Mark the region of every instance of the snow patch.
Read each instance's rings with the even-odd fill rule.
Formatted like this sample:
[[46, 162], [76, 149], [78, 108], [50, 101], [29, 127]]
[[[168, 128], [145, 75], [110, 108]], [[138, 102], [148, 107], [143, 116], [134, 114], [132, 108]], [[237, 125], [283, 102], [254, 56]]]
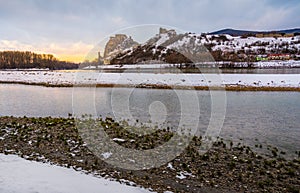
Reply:
[[17, 192], [28, 193], [36, 192], [51, 193], [80, 193], [84, 192], [97, 193], [118, 192], [129, 193], [150, 193], [150, 191], [142, 188], [128, 186], [115, 181], [112, 181], [108, 179], [100, 178], [82, 173], [69, 168], [65, 168], [45, 163], [41, 163], [33, 161], [29, 161], [21, 158], [15, 155], [8, 155], [0, 154], [0, 192], [11, 193]]
[[170, 163], [168, 163], [167, 168], [172, 169], [170, 170], [175, 170], [172, 164]]
[[106, 152], [101, 154], [102, 155], [104, 159], [108, 159], [113, 153], [109, 152]]
[[125, 142], [126, 140], [125, 139], [117, 138], [113, 138], [113, 141], [121, 142]]
[[192, 174], [185, 171], [181, 171], [180, 173], [176, 175], [176, 178], [181, 179], [181, 180], [187, 178], [188, 176], [193, 177], [195, 176], [193, 175]]

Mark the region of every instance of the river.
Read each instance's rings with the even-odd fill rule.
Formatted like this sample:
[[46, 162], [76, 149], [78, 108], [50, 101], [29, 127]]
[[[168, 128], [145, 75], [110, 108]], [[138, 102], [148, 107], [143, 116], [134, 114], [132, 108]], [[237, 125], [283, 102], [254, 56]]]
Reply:
[[[65, 117], [77, 110], [89, 107], [91, 111], [102, 117], [108, 116], [113, 117], [122, 115], [122, 105], [128, 106], [127, 113], [130, 112], [130, 119], [145, 123], [154, 118], [161, 126], [175, 128], [179, 125], [180, 120], [182, 116], [198, 120], [198, 128], [201, 133], [205, 132], [211, 118], [212, 108], [212, 93], [222, 91], [197, 91], [179, 90], [179, 91], [159, 89], [121, 88], [62, 88], [50, 88], [46, 87], [12, 84], [0, 84], [0, 116], [19, 116], [38, 117], [42, 116]], [[249, 145], [253, 147], [258, 144], [263, 144], [263, 148], [269, 145], [275, 146], [287, 153], [286, 156], [296, 156], [295, 151], [300, 151], [300, 92], [224, 92], [226, 111], [224, 118], [224, 123], [221, 128], [220, 137]], [[182, 110], [184, 104], [195, 103], [191, 98], [191, 94], [197, 97], [196, 106], [188, 111]], [[200, 112], [195, 111], [199, 104]]]

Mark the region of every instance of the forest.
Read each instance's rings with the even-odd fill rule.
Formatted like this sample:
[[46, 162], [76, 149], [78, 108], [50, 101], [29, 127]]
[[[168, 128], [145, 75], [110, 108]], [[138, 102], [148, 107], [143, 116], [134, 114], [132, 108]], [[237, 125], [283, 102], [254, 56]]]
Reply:
[[80, 64], [72, 63], [73, 62], [60, 61], [51, 54], [38, 54], [33, 52], [27, 51], [0, 51], [0, 69], [23, 69], [36, 68], [45, 69], [47, 68], [51, 70], [70, 69], [77, 69], [79, 65]]

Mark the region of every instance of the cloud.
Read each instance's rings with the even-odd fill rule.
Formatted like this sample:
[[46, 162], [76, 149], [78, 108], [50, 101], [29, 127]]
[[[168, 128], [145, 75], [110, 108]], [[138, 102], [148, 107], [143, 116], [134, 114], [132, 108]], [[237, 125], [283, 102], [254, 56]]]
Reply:
[[56, 56], [60, 58], [62, 60], [73, 61], [80, 62], [84, 61], [84, 60], [88, 53], [89, 52], [94, 48], [94, 45], [81, 42], [77, 42], [75, 43], [70, 43], [64, 44], [52, 43], [46, 48], [41, 48], [43, 52], [47, 52], [52, 53]]
[[122, 26], [126, 24], [126, 20], [125, 22], [124, 18], [120, 17], [112, 17], [111, 19], [113, 24], [118, 26]]
[[[53, 0], [46, 3], [41, 0], [21, 1], [23, 0], [16, 0], [12, 1], [0, 1], [0, 15], [3, 21], [8, 20], [5, 25], [11, 25], [18, 29], [28, 31], [36, 37], [46, 37], [61, 40], [69, 38], [85, 41], [92, 41], [98, 33], [106, 34], [119, 29], [121, 27], [126, 27], [133, 25], [155, 23], [160, 24], [171, 25], [179, 28], [197, 32], [209, 31], [213, 28], [217, 28], [233, 26], [239, 27], [245, 23], [249, 23], [249, 27], [252, 27], [251, 23], [255, 23], [262, 14], [268, 14], [269, 11], [283, 10], [287, 9], [295, 15], [299, 10], [289, 8], [300, 6], [300, 2], [296, 0], [285, 1], [275, 0], [188, 0], [184, 1], [170, 0], [159, 1], [155, 0], [139, 1], [141, 0], [122, 0], [114, 1], [104, 0], [100, 1], [94, 0], [87, 1], [79, 0], [73, 1], [67, 0], [63, 1]], [[276, 25], [280, 26], [286, 26], [285, 23], [291, 18], [287, 18]], [[64, 33], [57, 34], [58, 31], [62, 31]]]
[[48, 45], [44, 44], [33, 45], [29, 44], [22, 43], [16, 40], [0, 40], [0, 51], [6, 50], [15, 51], [30, 51], [38, 53], [46, 53], [55, 55], [57, 57], [62, 60], [72, 61], [79, 62], [83, 61], [90, 50], [91, 51], [94, 47], [94, 45], [81, 42], [71, 43], [65, 43], [61, 44], [57, 43], [52, 43]]
[[87, 50], [86, 45], [94, 45], [113, 32], [131, 26], [147, 24], [159, 24], [176, 27], [185, 31], [189, 31], [198, 33], [214, 31], [223, 28], [239, 28], [251, 30], [264, 30], [279, 29], [299, 27], [300, 16], [298, 13], [300, 9], [300, 0], [294, 0], [285, 1], [277, 0], [187, 0], [183, 1], [173, 0], [149, 0], [145, 1], [137, 0], [119, 0], [115, 1], [107, 0], [91, 0], [87, 1], [81, 0], [52, 0], [46, 2], [42, 0], [20, 0], [8, 1], [0, 0], [0, 36], [3, 40], [11, 42], [3, 42], [0, 44], [8, 49], [20, 48], [33, 49], [38, 48], [58, 54], [60, 52], [69, 54], [69, 49], [79, 50], [73, 45], [82, 46], [82, 50]]
[[290, 13], [291, 12], [287, 9], [279, 8], [281, 9], [275, 9], [271, 8], [260, 17], [257, 21], [253, 22], [253, 28], [258, 29], [265, 28], [269, 29], [276, 28], [285, 23]]
[[17, 51], [15, 50], [26, 51], [34, 49], [32, 45], [20, 43], [19, 41], [15, 40], [12, 41], [8, 40], [0, 40], [0, 50]]

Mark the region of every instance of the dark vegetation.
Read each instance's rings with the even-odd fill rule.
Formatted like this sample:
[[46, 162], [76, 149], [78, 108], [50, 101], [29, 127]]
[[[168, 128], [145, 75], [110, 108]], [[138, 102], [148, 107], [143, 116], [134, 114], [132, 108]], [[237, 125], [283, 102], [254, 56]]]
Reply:
[[296, 35], [300, 33], [300, 28], [296, 28], [294, 29], [281, 30], [275, 31], [254, 31], [242, 30], [228, 29], [224, 29], [217, 31], [209, 33], [210, 34], [214, 35], [227, 34], [234, 36], [252, 35], [254, 36], [258, 34], [290, 34], [294, 34]]
[[32, 52], [26, 51], [25, 52], [21, 51], [1, 51], [0, 54], [0, 69], [19, 69], [40, 68], [49, 68], [50, 70], [71, 69], [77, 69], [79, 65], [75, 63], [63, 61], [60, 61], [52, 55], [50, 54], [37, 54]]

